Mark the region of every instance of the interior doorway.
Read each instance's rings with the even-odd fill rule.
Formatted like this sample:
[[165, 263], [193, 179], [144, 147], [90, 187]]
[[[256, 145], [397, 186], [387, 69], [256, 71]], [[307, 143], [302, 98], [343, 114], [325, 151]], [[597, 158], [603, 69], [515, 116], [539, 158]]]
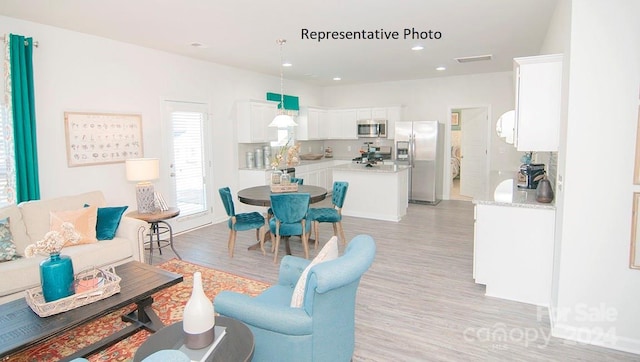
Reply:
[[489, 139], [488, 135], [489, 125], [489, 107], [485, 106], [478, 107], [460, 107], [451, 109], [451, 125], [450, 134], [451, 144], [450, 157], [451, 169], [450, 200], [470, 200], [481, 197], [486, 191], [489, 166]]

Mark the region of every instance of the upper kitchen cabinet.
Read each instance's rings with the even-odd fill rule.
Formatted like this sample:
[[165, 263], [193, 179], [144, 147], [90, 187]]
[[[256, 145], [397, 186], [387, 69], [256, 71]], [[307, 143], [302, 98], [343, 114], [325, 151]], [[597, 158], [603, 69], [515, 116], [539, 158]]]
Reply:
[[557, 151], [559, 146], [560, 113], [562, 76], [562, 55], [544, 55], [538, 56], [518, 58], [514, 58], [514, 67], [516, 87], [515, 108], [516, 112], [515, 133], [515, 145], [518, 151]]
[[403, 120], [403, 112], [404, 108], [401, 106], [392, 106], [384, 108], [386, 113], [387, 125], [388, 128], [387, 133], [387, 139], [395, 139], [395, 123]]
[[402, 106], [391, 106], [389, 107], [359, 108], [357, 110], [357, 120], [371, 119], [378, 120], [387, 120], [387, 138], [393, 139], [395, 135], [395, 122], [402, 120], [402, 116], [403, 110]]
[[357, 139], [357, 121], [358, 113], [356, 109], [336, 109], [334, 110], [329, 110], [328, 114], [329, 122], [329, 131], [330, 133], [328, 139]]
[[329, 138], [330, 133], [328, 122], [329, 117], [328, 114], [328, 110], [316, 107], [308, 107], [301, 110], [300, 114], [296, 121], [298, 123], [298, 127], [296, 127], [296, 138], [299, 140], [323, 140]]
[[277, 113], [277, 103], [275, 102], [256, 100], [249, 100], [247, 101], [238, 101], [237, 106], [237, 135], [239, 143], [253, 143], [277, 141], [277, 128], [267, 127]]

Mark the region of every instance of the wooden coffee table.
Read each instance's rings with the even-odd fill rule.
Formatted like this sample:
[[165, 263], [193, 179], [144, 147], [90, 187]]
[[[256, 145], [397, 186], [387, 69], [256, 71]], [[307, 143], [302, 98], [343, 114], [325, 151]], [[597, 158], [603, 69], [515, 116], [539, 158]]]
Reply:
[[180, 275], [173, 273], [136, 261], [132, 261], [115, 267], [116, 274], [122, 278], [120, 283], [121, 291], [115, 295], [69, 311], [43, 318], [39, 317], [27, 304], [24, 298], [0, 305], [0, 360], [4, 360], [13, 354], [38, 344], [42, 343], [78, 326], [92, 321], [133, 303], [137, 303], [137, 309], [131, 313], [122, 317], [124, 321], [130, 322], [130, 325], [110, 336], [80, 350], [70, 356], [65, 357], [65, 360], [86, 356], [105, 348], [135, 333], [142, 328], [154, 332], [165, 326], [152, 309], [153, 300], [152, 295], [161, 290], [181, 282], [184, 278]]

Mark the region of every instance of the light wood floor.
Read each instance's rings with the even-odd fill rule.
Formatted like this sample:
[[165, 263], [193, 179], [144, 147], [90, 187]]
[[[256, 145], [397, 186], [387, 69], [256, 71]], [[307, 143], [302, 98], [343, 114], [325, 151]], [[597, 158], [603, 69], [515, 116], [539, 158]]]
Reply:
[[472, 199], [471, 197], [465, 196], [460, 194], [460, 181], [461, 181], [459, 177], [458, 177], [454, 179], [453, 178], [450, 193], [450, 199], [453, 200], [460, 200], [471, 201]]
[[[640, 356], [588, 345], [581, 345], [551, 337], [547, 312], [531, 305], [503, 300], [484, 296], [484, 286], [473, 283], [472, 274], [473, 222], [473, 204], [467, 201], [442, 201], [438, 206], [410, 205], [408, 214], [400, 223], [345, 217], [343, 223], [348, 241], [357, 234], [371, 234], [377, 242], [376, 261], [362, 279], [357, 295], [355, 361], [639, 361]], [[279, 265], [274, 264], [272, 254], [263, 255], [258, 251], [248, 251], [247, 247], [254, 242], [254, 232], [239, 232], [234, 258], [229, 258], [226, 247], [228, 232], [225, 222], [179, 235], [175, 239], [176, 249], [185, 260], [269, 283], [276, 283]], [[174, 257], [170, 250], [164, 249], [162, 258], [156, 253], [153, 259], [154, 265]], [[321, 224], [321, 241], [326, 241], [332, 234], [331, 224]], [[299, 256], [304, 255], [298, 238], [292, 238], [292, 253]], [[318, 252], [311, 247], [311, 258]]]

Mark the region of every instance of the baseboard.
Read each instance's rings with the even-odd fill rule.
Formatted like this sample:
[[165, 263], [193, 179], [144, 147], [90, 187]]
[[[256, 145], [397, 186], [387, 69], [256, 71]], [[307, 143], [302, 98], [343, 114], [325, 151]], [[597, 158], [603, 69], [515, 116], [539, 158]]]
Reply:
[[640, 354], [640, 340], [626, 337], [617, 336], [615, 327], [604, 331], [597, 327], [590, 329], [582, 327], [582, 328], [571, 326], [565, 324], [557, 323], [552, 313], [551, 315], [551, 333], [553, 337], [564, 339], [564, 343], [569, 344], [593, 345], [635, 354]]

